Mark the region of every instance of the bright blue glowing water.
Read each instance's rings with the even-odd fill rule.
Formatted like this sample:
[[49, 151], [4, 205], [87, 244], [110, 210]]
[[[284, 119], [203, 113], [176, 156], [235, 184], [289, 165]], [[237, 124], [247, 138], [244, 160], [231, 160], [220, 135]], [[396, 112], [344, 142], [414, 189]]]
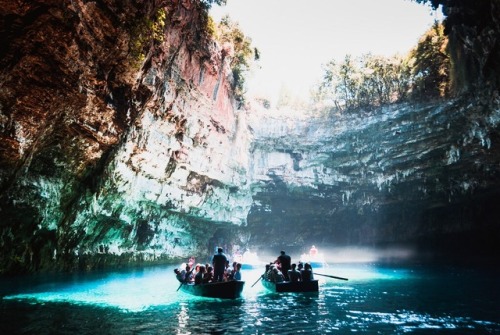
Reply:
[[331, 333], [342, 334], [355, 332], [373, 334], [433, 334], [437, 333], [456, 334], [485, 334], [500, 333], [499, 284], [499, 272], [495, 269], [470, 269], [447, 267], [432, 268], [416, 267], [395, 267], [359, 265], [335, 265], [315, 272], [350, 278], [347, 282], [319, 276], [320, 292], [316, 294], [274, 294], [266, 292], [259, 282], [253, 288], [262, 270], [247, 270], [243, 273], [246, 284], [242, 298], [237, 300], [222, 300], [194, 297], [177, 290], [179, 283], [174, 279], [173, 266], [132, 271], [51, 277], [33, 276], [0, 281], [2, 299], [0, 303], [0, 334], [235, 334], [326, 334]]

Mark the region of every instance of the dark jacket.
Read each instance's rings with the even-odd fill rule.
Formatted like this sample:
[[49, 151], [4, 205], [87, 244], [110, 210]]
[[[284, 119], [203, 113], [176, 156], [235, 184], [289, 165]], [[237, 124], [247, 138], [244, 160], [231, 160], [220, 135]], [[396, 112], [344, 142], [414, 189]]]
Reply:
[[302, 281], [310, 281], [314, 280], [314, 278], [312, 270], [308, 269], [304, 269], [302, 270], [301, 271], [301, 275]]
[[291, 258], [290, 256], [286, 254], [283, 254], [277, 257], [278, 260], [281, 265], [281, 270], [284, 274], [287, 273], [288, 270], [291, 269]]
[[214, 269], [215, 272], [224, 272], [227, 261], [227, 258], [225, 254], [223, 253], [218, 253], [213, 256], [212, 262]]
[[294, 269], [296, 270], [288, 270], [288, 273], [289, 281], [294, 282], [302, 281], [301, 280], [301, 274], [298, 270]]

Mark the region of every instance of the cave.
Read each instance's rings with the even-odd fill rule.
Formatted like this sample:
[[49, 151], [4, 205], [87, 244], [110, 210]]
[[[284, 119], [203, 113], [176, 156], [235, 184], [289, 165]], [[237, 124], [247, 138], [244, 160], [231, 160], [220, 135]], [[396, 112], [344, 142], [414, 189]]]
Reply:
[[3, 2], [0, 35], [3, 42], [0, 64], [2, 70], [0, 100], [0, 216], [0, 274], [33, 272], [86, 270], [105, 267], [123, 267], [148, 264], [174, 263], [193, 254], [207, 255], [213, 251], [208, 242], [234, 236], [231, 246], [271, 250], [288, 249], [300, 253], [313, 244], [320, 246], [385, 248], [409, 245], [418, 255], [416, 259], [478, 260], [495, 262], [499, 236], [499, 138], [498, 41], [487, 36], [498, 36], [498, 7], [495, 1], [483, 1], [479, 7], [458, 1], [420, 1], [442, 9], [452, 64], [452, 91], [444, 98], [383, 104], [349, 113], [331, 107], [326, 114], [312, 114], [306, 118], [269, 111], [269, 102], [245, 105], [239, 92], [226, 47], [210, 40], [205, 29], [209, 1], [125, 2], [118, 7], [115, 1], [77, 1], [70, 4], [39, 0], [29, 3]]

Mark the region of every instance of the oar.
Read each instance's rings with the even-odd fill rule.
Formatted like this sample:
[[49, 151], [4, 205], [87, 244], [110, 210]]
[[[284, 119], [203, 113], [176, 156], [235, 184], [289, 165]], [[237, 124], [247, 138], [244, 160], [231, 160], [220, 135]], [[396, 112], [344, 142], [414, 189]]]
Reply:
[[257, 283], [257, 282], [261, 281], [260, 280], [263, 276], [262, 274], [257, 280], [251, 287], [255, 286]]
[[[180, 285], [176, 291], [178, 291], [186, 282], [186, 278]], [[192, 273], [192, 269], [190, 272], [186, 273], [186, 277]]]
[[317, 273], [314, 272], [313, 274], [327, 277], [336, 279], [343, 280], [347, 281], [349, 279], [347, 278], [340, 277], [329, 275], [328, 275]]

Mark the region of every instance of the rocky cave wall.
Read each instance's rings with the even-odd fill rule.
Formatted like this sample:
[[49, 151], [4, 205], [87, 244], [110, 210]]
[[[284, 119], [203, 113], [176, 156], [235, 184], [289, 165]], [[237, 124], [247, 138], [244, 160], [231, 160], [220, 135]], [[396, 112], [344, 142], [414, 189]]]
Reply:
[[456, 244], [468, 239], [491, 245], [498, 241], [499, 157], [498, 144], [499, 100], [492, 78], [498, 78], [497, 63], [493, 57], [498, 50], [498, 21], [490, 20], [480, 28], [458, 30], [477, 43], [471, 49], [457, 41], [456, 57], [480, 64], [470, 70], [488, 75], [467, 75], [462, 78], [480, 78], [473, 86], [491, 85], [450, 101], [385, 107], [376, 112], [320, 118], [303, 113], [303, 118], [278, 118], [258, 110], [234, 111], [228, 49], [223, 49], [206, 35], [207, 20], [197, 1], [110, 0], [92, 1], [37, 0], [29, 2], [0, 0], [0, 172], [0, 273], [16, 273], [26, 271], [87, 269], [171, 261], [194, 254], [203, 254], [231, 236], [238, 243], [276, 248], [306, 244], [363, 245], [419, 241], [443, 245], [449, 240]]
[[233, 226], [244, 223], [251, 203], [246, 176], [248, 137], [244, 120], [233, 109], [229, 63], [230, 55], [208, 36], [206, 14], [197, 1], [38, 1], [2, 1], [1, 32], [2, 37], [0, 111], [0, 205], [0, 228], [1, 272], [34, 271], [48, 269], [65, 270], [127, 265], [145, 261], [168, 261], [206, 248], [216, 224]]
[[[255, 140], [251, 147], [254, 203], [248, 217], [249, 234], [256, 237], [253, 243], [262, 246], [286, 247], [291, 250], [312, 244], [330, 246], [384, 246], [400, 243], [434, 249], [449, 247], [455, 252], [466, 250], [470, 253], [489, 250], [497, 245], [500, 215], [496, 205], [500, 199], [500, 157], [499, 144], [500, 98], [487, 96], [481, 98], [464, 97], [444, 102], [392, 105], [370, 113], [362, 112], [355, 115], [337, 114], [325, 118], [305, 115], [258, 113], [249, 118]], [[467, 249], [472, 243], [480, 249]], [[265, 235], [257, 232], [266, 231]]]
[[333, 245], [384, 245], [392, 243], [414, 244], [421, 251], [435, 251], [450, 256], [495, 259], [500, 241], [499, 215], [497, 210], [499, 162], [497, 143], [499, 139], [497, 121], [500, 79], [500, 0], [488, 0], [477, 2], [454, 0], [416, 0], [422, 3], [429, 3], [435, 8], [443, 6], [445, 33], [449, 39], [448, 49], [452, 64], [451, 79], [455, 100], [432, 103], [391, 107], [393, 112], [386, 108], [371, 114], [360, 112], [363, 117], [337, 116], [332, 120], [316, 119], [301, 121], [272, 119], [264, 124], [277, 124], [272, 130], [260, 122], [252, 123], [253, 130], [260, 129], [252, 148], [252, 170], [257, 172], [255, 179], [262, 182], [253, 184], [254, 203], [248, 217], [249, 237], [263, 230], [269, 232], [259, 244], [267, 245], [295, 247], [310, 243]]

